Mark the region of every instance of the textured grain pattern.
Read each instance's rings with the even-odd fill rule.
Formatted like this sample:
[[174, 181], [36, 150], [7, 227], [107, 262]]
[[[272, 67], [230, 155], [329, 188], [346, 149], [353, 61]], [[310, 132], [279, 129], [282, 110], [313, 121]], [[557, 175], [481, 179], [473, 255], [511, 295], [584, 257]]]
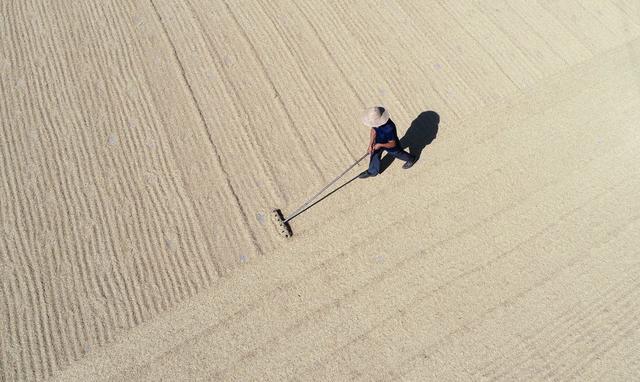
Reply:
[[[640, 380], [640, 253], [640, 151], [640, 7], [635, 0], [294, 1], [183, 0], [106, 1], [6, 0], [0, 6], [0, 381], [56, 380], [621, 380]], [[270, 229], [267, 212], [276, 206], [286, 213], [365, 152], [367, 132], [358, 119], [363, 106], [385, 104], [413, 153], [423, 148], [420, 161], [407, 172], [395, 161], [380, 177], [351, 183], [292, 221], [294, 237], [285, 242]], [[427, 146], [427, 129], [433, 129], [435, 113], [440, 117], [436, 139]]]

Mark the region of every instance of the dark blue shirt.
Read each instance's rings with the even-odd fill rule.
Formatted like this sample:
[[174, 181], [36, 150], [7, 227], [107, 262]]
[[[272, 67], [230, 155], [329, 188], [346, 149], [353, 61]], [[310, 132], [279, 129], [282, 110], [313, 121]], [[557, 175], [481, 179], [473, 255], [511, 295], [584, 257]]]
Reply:
[[386, 150], [391, 151], [396, 151], [401, 150], [400, 141], [398, 137], [396, 127], [392, 120], [390, 118], [385, 124], [375, 128], [376, 135], [375, 139], [375, 143], [381, 143], [385, 144], [391, 141], [395, 141], [397, 145]]

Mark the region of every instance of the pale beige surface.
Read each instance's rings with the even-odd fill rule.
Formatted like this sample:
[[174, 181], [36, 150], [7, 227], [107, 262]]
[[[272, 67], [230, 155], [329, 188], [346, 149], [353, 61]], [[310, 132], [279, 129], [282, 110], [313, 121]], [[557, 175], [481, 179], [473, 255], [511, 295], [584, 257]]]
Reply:
[[[6, 0], [0, 8], [0, 380], [302, 380], [640, 380], [640, 129], [640, 4], [636, 0], [334, 1], [70, 1]], [[431, 110], [440, 114], [439, 134], [412, 170], [404, 172], [396, 161], [381, 177], [352, 183], [293, 221], [294, 238], [284, 242], [262, 218], [272, 206], [288, 212], [363, 153], [367, 132], [357, 121], [361, 108], [384, 103], [402, 134], [420, 113]]]

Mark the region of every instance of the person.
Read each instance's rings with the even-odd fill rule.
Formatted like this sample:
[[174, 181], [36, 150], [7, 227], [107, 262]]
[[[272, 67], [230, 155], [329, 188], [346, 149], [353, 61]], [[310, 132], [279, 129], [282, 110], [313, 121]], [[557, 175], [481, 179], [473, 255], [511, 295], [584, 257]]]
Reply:
[[404, 161], [403, 169], [409, 169], [415, 162], [416, 158], [402, 149], [397, 133], [396, 127], [394, 123], [390, 118], [389, 112], [385, 108], [380, 106], [376, 106], [365, 110], [363, 114], [362, 121], [366, 126], [371, 127], [368, 149], [370, 156], [369, 169], [363, 172], [358, 176], [362, 179], [378, 175], [380, 172], [382, 151], [385, 151], [394, 157]]

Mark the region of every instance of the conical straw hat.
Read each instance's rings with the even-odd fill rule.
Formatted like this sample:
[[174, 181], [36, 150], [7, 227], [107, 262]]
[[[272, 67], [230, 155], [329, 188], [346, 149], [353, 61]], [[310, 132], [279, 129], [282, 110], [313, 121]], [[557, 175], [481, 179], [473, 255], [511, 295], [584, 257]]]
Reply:
[[367, 126], [372, 127], [378, 127], [385, 124], [390, 118], [389, 113], [384, 107], [380, 106], [368, 108], [363, 112], [362, 118], [362, 122]]

